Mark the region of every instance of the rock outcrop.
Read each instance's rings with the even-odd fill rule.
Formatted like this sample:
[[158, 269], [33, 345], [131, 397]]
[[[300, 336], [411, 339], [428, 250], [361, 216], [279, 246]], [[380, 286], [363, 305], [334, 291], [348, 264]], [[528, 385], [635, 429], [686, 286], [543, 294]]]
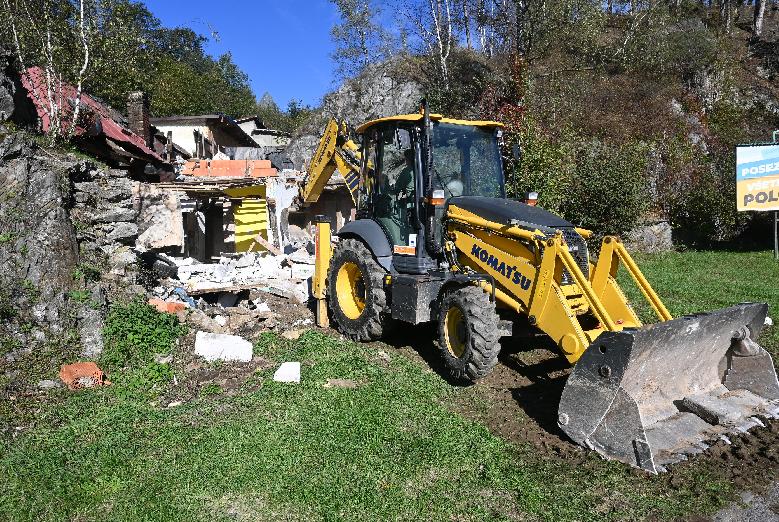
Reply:
[[62, 308], [62, 295], [71, 288], [74, 270], [78, 262], [78, 245], [75, 232], [69, 218], [68, 209], [71, 205], [69, 173], [75, 164], [65, 159], [47, 154], [27, 135], [0, 130], [0, 220], [0, 285], [9, 296], [16, 295], [21, 301], [14, 305], [25, 306], [21, 294], [35, 294], [37, 302], [46, 304], [46, 310], [39, 313], [51, 321], [57, 323], [58, 309]]
[[313, 154], [326, 124], [329, 119], [346, 120], [353, 128], [372, 119], [417, 111], [422, 97], [422, 87], [413, 81], [395, 79], [389, 64], [372, 67], [358, 78], [348, 80], [337, 90], [325, 96], [320, 110], [296, 134], [285, 152], [294, 163], [296, 169], [303, 170]]

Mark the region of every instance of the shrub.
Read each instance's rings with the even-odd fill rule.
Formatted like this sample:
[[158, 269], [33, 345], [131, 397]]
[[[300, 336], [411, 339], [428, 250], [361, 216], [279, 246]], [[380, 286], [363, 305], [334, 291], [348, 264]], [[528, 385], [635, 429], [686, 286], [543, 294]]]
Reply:
[[105, 345], [101, 361], [106, 369], [114, 369], [126, 366], [144, 366], [150, 363], [154, 354], [168, 354], [176, 339], [187, 332], [186, 326], [180, 324], [174, 315], [159, 312], [141, 300], [137, 299], [127, 304], [115, 304], [111, 306], [103, 331]]
[[521, 199], [527, 191], [539, 192], [539, 205], [548, 210], [559, 214], [576, 224], [593, 230], [599, 234], [622, 234], [635, 227], [650, 206], [647, 160], [651, 147], [641, 141], [618, 146], [611, 146], [598, 141], [584, 141], [571, 131], [564, 132], [561, 138], [555, 139], [545, 134], [528, 118], [523, 125], [520, 138], [522, 153], [520, 164], [509, 177], [508, 192], [510, 197]]
[[611, 234], [624, 234], [637, 226], [650, 205], [647, 169], [647, 159], [651, 148], [646, 144], [641, 142], [629, 143], [619, 147], [607, 145], [601, 142], [594, 141], [580, 144], [577, 149], [575, 164], [575, 175], [569, 189], [569, 196], [562, 206], [563, 215], [569, 220], [584, 227], [595, 231], [598, 235]]

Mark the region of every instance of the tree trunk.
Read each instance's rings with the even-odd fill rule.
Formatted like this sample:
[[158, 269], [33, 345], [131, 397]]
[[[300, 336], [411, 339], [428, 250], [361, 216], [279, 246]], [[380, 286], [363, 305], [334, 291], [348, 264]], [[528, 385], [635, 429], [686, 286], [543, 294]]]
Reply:
[[721, 0], [720, 8], [720, 12], [725, 28], [726, 33], [730, 35], [732, 24], [732, 17], [731, 0]]
[[752, 34], [754, 38], [760, 38], [762, 34], [763, 24], [765, 9], [766, 0], [755, 0], [755, 6], [753, 22]]
[[465, 32], [466, 41], [466, 45], [468, 49], [472, 49], [471, 35], [470, 28], [470, 17], [468, 9], [468, 0], [463, 0], [463, 20]]

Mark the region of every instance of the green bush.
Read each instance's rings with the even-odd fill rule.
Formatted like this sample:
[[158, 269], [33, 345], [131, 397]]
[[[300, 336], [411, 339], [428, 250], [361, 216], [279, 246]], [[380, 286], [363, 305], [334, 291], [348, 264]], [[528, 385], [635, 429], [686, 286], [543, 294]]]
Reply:
[[570, 185], [569, 196], [562, 206], [563, 214], [566, 218], [574, 223], [595, 231], [598, 235], [611, 234], [624, 234], [637, 226], [650, 205], [647, 163], [650, 147], [643, 142], [629, 143], [618, 147], [607, 145], [601, 142], [594, 141], [580, 144], [577, 149], [575, 163], [575, 177]]
[[708, 164], [704, 164], [687, 182], [686, 186], [670, 199], [669, 215], [678, 240], [692, 246], [706, 246], [735, 239], [747, 226], [750, 216], [736, 211], [736, 192], [733, 159], [726, 157], [715, 158]]
[[137, 299], [127, 304], [115, 304], [111, 306], [103, 331], [105, 345], [101, 360], [105, 369], [116, 369], [128, 366], [144, 366], [150, 363], [155, 354], [168, 354], [176, 339], [187, 332], [186, 326], [179, 323], [176, 316], [158, 311], [141, 300]]
[[558, 140], [545, 134], [528, 117], [523, 125], [520, 137], [522, 148], [521, 160], [510, 176], [507, 191], [510, 197], [522, 199], [527, 191], [539, 192], [539, 205], [548, 210], [559, 214], [576, 224], [593, 230], [599, 234], [622, 234], [636, 226], [650, 206], [647, 160], [652, 148], [644, 142], [634, 142], [619, 146], [608, 145], [598, 141], [585, 141], [571, 131], [564, 131]]

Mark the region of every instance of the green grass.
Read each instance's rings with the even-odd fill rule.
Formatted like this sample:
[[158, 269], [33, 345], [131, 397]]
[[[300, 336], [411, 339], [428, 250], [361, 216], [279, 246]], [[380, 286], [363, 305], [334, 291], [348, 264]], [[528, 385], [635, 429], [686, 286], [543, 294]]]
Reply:
[[[722, 308], [746, 301], [769, 303], [769, 316], [779, 323], [779, 261], [774, 261], [772, 252], [687, 251], [653, 255], [637, 255], [636, 261], [644, 274], [657, 292], [672, 315], [676, 316]], [[642, 318], [652, 322], [656, 321], [649, 307], [641, 297], [639, 292], [629, 281], [629, 276], [621, 269], [618, 279]], [[760, 341], [761, 345], [773, 354], [775, 363], [779, 363], [779, 326], [765, 329]]]
[[[422, 364], [394, 353], [389, 364], [377, 356], [373, 347], [343, 341], [312, 331], [293, 342], [266, 333], [254, 348], [257, 354], [272, 361], [301, 360], [303, 381], [297, 386], [272, 382], [274, 367], [256, 372], [238, 394], [203, 393], [198, 399], [173, 409], [161, 409], [143, 387], [145, 382], [157, 385], [171, 381], [166, 369], [139, 363], [107, 388], [77, 392], [53, 391], [56, 407], [42, 408], [35, 428], [14, 440], [0, 439], [0, 520], [267, 520], [271, 519], [354, 520], [412, 519], [417, 520], [635, 520], [651, 515], [662, 521], [690, 513], [710, 513], [733, 496], [733, 486], [704, 467], [691, 465], [678, 472], [674, 487], [665, 477], [650, 477], [592, 455], [573, 463], [523, 445], [511, 444], [492, 435], [484, 426], [452, 413], [448, 406], [468, 390], [452, 387]], [[764, 284], [767, 271], [776, 269], [766, 254], [686, 253], [638, 259], [674, 314], [708, 309], [750, 299], [768, 299], [777, 307], [777, 297]], [[358, 388], [323, 388], [328, 379], [353, 379]], [[159, 340], [172, 343], [153, 314], [148, 319]], [[131, 330], [135, 335], [148, 326], [136, 323]], [[767, 336], [775, 348], [776, 329]], [[121, 331], [119, 323], [113, 324], [114, 335]], [[132, 317], [148, 314], [143, 308]]]

